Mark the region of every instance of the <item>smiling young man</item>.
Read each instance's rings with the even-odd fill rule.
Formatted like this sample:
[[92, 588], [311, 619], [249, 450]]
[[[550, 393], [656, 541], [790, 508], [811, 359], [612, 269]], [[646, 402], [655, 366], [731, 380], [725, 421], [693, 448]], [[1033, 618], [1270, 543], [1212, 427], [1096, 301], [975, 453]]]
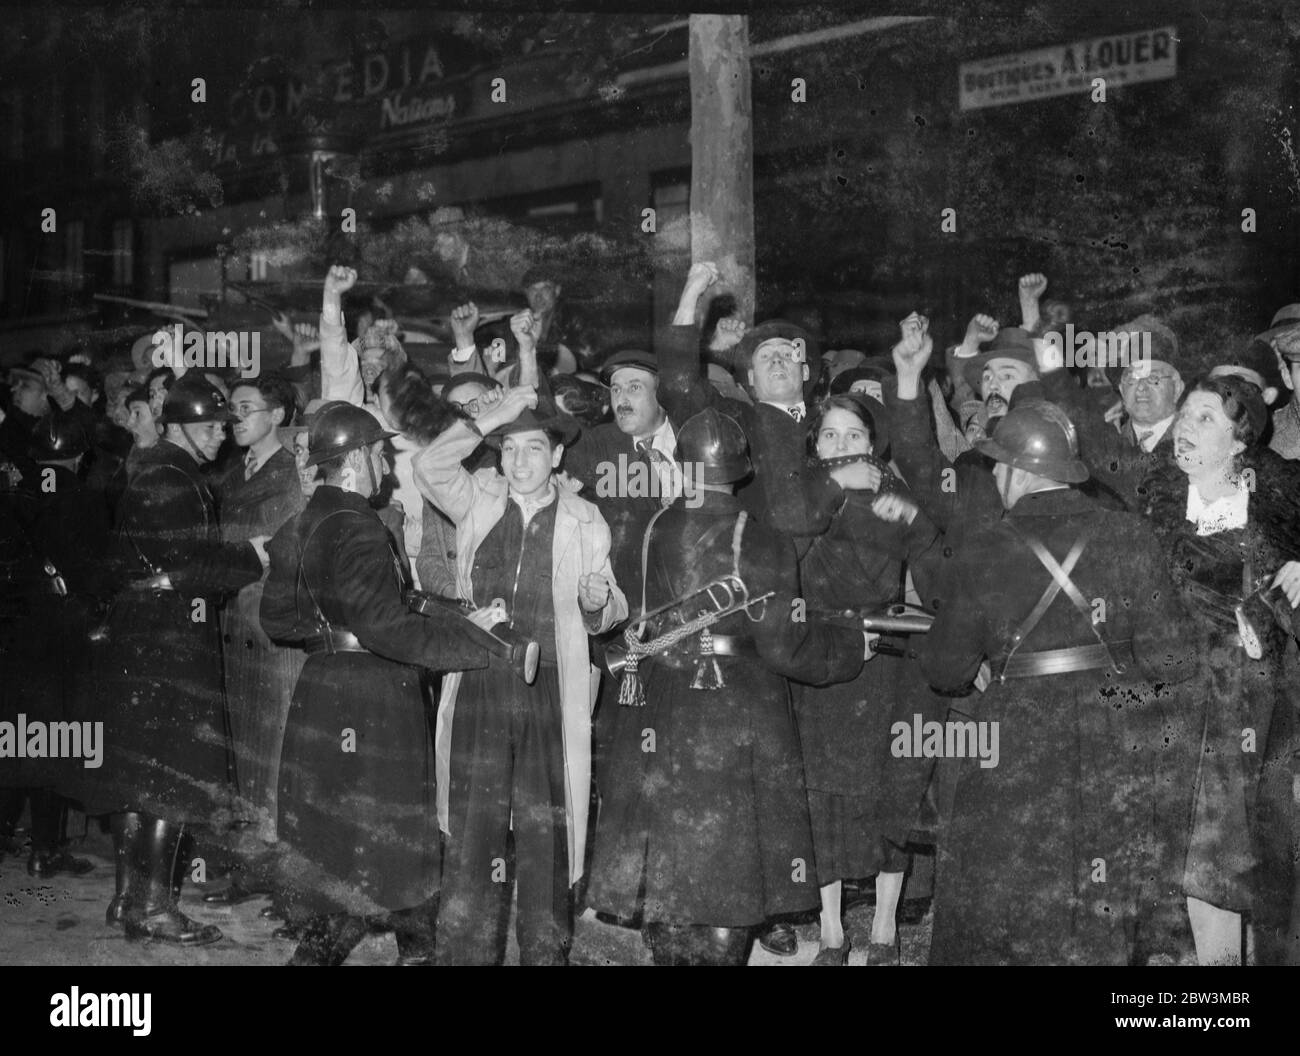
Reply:
[[[546, 406], [538, 411], [535, 390], [516, 387], [474, 421], [456, 422], [413, 459], [420, 491], [456, 524], [458, 595], [482, 610], [497, 609], [514, 630], [540, 644], [541, 659], [534, 683], [525, 684], [507, 661], [493, 656], [487, 669], [448, 676], [444, 681], [438, 716], [438, 789], [440, 818], [447, 836], [438, 944], [440, 958], [447, 963], [497, 964], [504, 954], [504, 936], [497, 932], [502, 900], [509, 897], [506, 869], [509, 836], [513, 830], [518, 892], [517, 933], [522, 964], [565, 964], [573, 935], [571, 887], [582, 876], [590, 791], [591, 710], [598, 674], [590, 662], [588, 636], [604, 633], [627, 616], [627, 603], [610, 566], [610, 532], [597, 508], [555, 482], [554, 475], [577, 432], [577, 424]], [[462, 462], [485, 437], [501, 450], [500, 468], [469, 473]]]

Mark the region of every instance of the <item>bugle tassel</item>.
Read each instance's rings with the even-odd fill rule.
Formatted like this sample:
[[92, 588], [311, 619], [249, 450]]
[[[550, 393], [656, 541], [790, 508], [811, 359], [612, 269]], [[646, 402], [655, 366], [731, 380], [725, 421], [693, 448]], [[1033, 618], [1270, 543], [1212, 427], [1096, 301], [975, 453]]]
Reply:
[[714, 652], [713, 639], [710, 629], [706, 627], [700, 631], [700, 650], [702, 655], [697, 661], [694, 676], [690, 688], [697, 690], [710, 691], [718, 690], [725, 687], [725, 681]]
[[638, 659], [635, 653], [629, 651], [623, 670], [619, 694], [619, 705], [626, 707], [645, 707], [644, 690], [638, 675]]

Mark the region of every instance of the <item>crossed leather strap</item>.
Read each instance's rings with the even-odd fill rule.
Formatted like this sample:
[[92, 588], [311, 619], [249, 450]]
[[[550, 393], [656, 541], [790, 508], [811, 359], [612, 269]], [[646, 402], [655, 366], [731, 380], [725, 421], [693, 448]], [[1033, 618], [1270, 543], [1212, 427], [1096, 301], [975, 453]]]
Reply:
[[1106, 666], [1104, 661], [1109, 659], [1109, 666], [1122, 675], [1125, 666], [1116, 661], [1109, 641], [1093, 619], [1092, 608], [1070, 576], [1097, 527], [1096, 521], [1084, 528], [1076, 539], [1063, 562], [1059, 562], [1039, 539], [1008, 518], [1006, 522], [1026, 544], [1050, 575], [1052, 579], [1035, 606], [1013, 633], [1011, 648], [1003, 663], [1000, 678], [1004, 681], [1016, 652], [1040, 622], [1058, 595], [1063, 592], [1084, 619], [1100, 646], [1078, 646], [1039, 652], [1020, 658], [1027, 662], [1040, 657], [1042, 670], [1027, 673], [1062, 673]]

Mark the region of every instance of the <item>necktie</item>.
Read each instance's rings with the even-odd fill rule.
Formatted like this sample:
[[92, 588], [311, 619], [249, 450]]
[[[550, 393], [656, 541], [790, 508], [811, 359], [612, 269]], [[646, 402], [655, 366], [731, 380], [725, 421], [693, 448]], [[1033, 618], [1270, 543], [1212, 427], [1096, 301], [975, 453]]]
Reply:
[[677, 487], [676, 466], [664, 453], [654, 448], [646, 441], [637, 441], [636, 449], [646, 458], [659, 481], [659, 497], [662, 505], [670, 505], [678, 493]]
[[245, 479], [249, 480], [256, 471], [258, 467], [257, 455], [251, 450], [247, 454], [245, 460]]
[[1154, 430], [1143, 430], [1136, 433], [1138, 446], [1145, 452], [1150, 452], [1150, 447], [1148, 442], [1154, 433]]
[[666, 459], [663, 453], [652, 447], [649, 442], [643, 440], [636, 443], [637, 448], [652, 464], [657, 466], [663, 464]]
[[804, 409], [800, 406], [796, 405], [787, 408], [788, 412], [795, 422], [802, 422], [804, 415]]

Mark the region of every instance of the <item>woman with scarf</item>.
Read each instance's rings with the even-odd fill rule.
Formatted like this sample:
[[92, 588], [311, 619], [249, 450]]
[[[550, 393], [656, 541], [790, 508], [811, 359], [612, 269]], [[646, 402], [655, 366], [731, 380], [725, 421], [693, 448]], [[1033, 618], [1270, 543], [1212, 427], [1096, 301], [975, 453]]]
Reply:
[[[909, 858], [904, 849], [930, 778], [926, 760], [894, 759], [889, 751], [893, 721], [913, 722], [913, 715], [941, 719], [934, 698], [915, 669], [915, 654], [902, 639], [877, 644], [878, 653], [852, 681], [820, 687], [802, 686], [796, 698], [796, 713], [804, 759], [821, 901], [821, 947], [814, 965], [845, 965], [850, 946], [841, 921], [842, 880], [875, 876], [876, 907], [868, 956], [870, 963], [898, 963], [896, 913]], [[918, 508], [883, 458], [889, 444], [885, 405], [866, 393], [851, 391], [825, 399], [810, 424], [807, 439], [809, 458], [818, 466], [848, 456], [869, 462], [880, 477], [875, 491], [848, 491], [826, 534], [817, 537], [799, 567], [811, 621], [817, 612], [878, 611], [903, 598], [905, 565], [923, 586], [937, 558], [939, 531]]]
[[1294, 690], [1285, 685], [1282, 666], [1287, 637], [1296, 633], [1296, 607], [1300, 600], [1300, 498], [1260, 456], [1268, 412], [1258, 389], [1236, 375], [1202, 379], [1189, 386], [1172, 427], [1175, 463], [1152, 475], [1141, 488], [1145, 508], [1168, 555], [1171, 571], [1188, 609], [1208, 640], [1196, 680], [1194, 706], [1185, 713], [1189, 757], [1199, 746], [1187, 815], [1169, 821], [1191, 826], [1182, 883], [1200, 964], [1241, 963], [1245, 921], [1253, 925], [1257, 963], [1276, 963], [1283, 960], [1294, 881], [1292, 780], [1295, 761]]

